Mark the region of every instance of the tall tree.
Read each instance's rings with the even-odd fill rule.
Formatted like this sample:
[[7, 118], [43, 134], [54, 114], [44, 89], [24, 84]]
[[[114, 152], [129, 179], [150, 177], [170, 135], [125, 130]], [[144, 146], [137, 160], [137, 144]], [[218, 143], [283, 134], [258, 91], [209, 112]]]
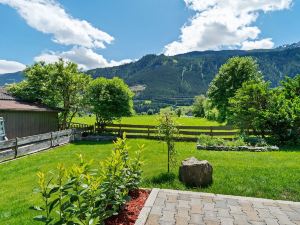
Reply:
[[30, 67], [25, 70], [25, 80], [21, 82], [8, 87], [9, 91], [14, 95], [28, 101], [39, 103], [47, 106], [61, 109], [59, 116], [61, 127], [63, 129], [68, 128], [73, 118], [83, 105], [84, 101], [84, 95], [91, 77], [79, 71], [77, 64], [70, 62], [66, 62], [61, 59], [59, 61], [52, 64], [47, 64], [43, 62], [39, 62]]
[[108, 123], [112, 122], [114, 119], [118, 119], [124, 116], [130, 116], [133, 112], [133, 98], [134, 94], [124, 82], [122, 79], [118, 78], [108, 79], [101, 77], [92, 81], [88, 90], [88, 101], [92, 108], [93, 113], [96, 115], [96, 121], [104, 127]]
[[225, 64], [221, 66], [218, 73], [213, 80], [209, 86], [208, 93], [207, 93], [212, 103], [213, 107], [216, 107], [219, 111], [219, 116], [221, 121], [225, 121], [228, 115], [229, 98], [233, 97], [238, 89], [241, 88], [243, 83], [247, 81], [254, 80], [258, 81], [262, 79], [262, 76], [258, 69], [258, 65], [255, 60], [251, 57], [233, 57], [228, 60]]
[[229, 99], [229, 105], [230, 115], [228, 119], [231, 123], [237, 126], [242, 132], [245, 131], [252, 130], [258, 134], [262, 134], [264, 136], [267, 128], [265, 123], [266, 119], [266, 110], [268, 109], [268, 105], [270, 97], [269, 83], [264, 81], [257, 82], [253, 81], [247, 81], [249, 82], [244, 82], [241, 88], [237, 90], [235, 96]]

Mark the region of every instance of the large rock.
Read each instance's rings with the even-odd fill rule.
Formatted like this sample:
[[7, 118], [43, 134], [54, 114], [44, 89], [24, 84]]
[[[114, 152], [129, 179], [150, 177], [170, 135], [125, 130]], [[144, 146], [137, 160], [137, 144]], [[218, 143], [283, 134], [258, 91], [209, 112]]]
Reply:
[[201, 161], [195, 158], [196, 157], [192, 157], [184, 160], [181, 165], [179, 169], [179, 179], [184, 183], [189, 186], [198, 187], [202, 187], [210, 185], [212, 181], [213, 168], [209, 162], [205, 160]]

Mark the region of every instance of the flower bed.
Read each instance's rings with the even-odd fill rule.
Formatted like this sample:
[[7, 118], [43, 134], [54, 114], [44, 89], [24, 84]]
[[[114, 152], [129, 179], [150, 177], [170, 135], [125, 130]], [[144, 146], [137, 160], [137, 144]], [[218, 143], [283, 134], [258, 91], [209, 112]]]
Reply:
[[236, 146], [238, 147], [230, 146], [207, 146], [197, 145], [197, 149], [200, 150], [204, 150], [221, 151], [242, 151], [259, 152], [277, 151], [280, 149], [276, 146], [267, 146], [263, 147], [249, 146]]

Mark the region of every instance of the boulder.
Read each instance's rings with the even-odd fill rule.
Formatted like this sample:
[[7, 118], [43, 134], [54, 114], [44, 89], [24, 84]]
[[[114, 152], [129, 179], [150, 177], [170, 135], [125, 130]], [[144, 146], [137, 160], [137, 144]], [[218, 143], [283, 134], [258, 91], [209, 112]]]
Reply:
[[199, 160], [194, 157], [190, 157], [192, 158], [188, 158], [183, 161], [182, 161], [181, 165], [179, 169], [179, 179], [184, 183], [189, 186], [196, 187], [202, 187], [210, 185], [212, 181], [213, 168], [209, 162], [205, 160]]

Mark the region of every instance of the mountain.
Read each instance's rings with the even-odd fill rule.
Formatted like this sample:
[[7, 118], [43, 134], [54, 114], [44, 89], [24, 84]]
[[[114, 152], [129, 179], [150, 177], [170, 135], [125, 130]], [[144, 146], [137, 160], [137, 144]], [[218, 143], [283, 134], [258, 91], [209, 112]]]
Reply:
[[[172, 56], [158, 55], [147, 55], [135, 62], [115, 67], [94, 69], [86, 72], [95, 78], [101, 76], [109, 78], [116, 76], [121, 77], [136, 93], [136, 99], [152, 100], [156, 100], [173, 103], [174, 101], [180, 104], [180, 101], [187, 102], [191, 102], [194, 96], [205, 93], [209, 84], [217, 72], [220, 66], [226, 62], [228, 58], [235, 56], [251, 56], [257, 59], [260, 69], [264, 75], [266, 80], [270, 80], [273, 86], [277, 86], [286, 75], [293, 77], [297, 74], [300, 74], [300, 42], [294, 44], [282, 46], [274, 49], [266, 50], [254, 50], [250, 51], [234, 50], [192, 52], [184, 54]], [[0, 86], [6, 83], [18, 82], [22, 80], [24, 76], [21, 71], [17, 73], [0, 75]]]
[[0, 74], [0, 86], [4, 86], [6, 84], [17, 83], [23, 80], [24, 78], [24, 76], [22, 72], [21, 71], [19, 72], [14, 73]]
[[101, 76], [109, 78], [116, 76], [120, 77], [137, 92], [136, 99], [179, 99], [183, 98], [190, 99], [196, 95], [203, 94], [207, 91], [209, 84], [214, 77], [220, 66], [226, 62], [230, 57], [237, 56], [251, 56], [256, 59], [262, 72], [267, 80], [271, 81], [272, 86], [277, 86], [285, 76], [293, 77], [300, 73], [300, 43], [288, 45], [269, 50], [254, 50], [250, 51], [234, 50], [213, 51], [193, 52], [174, 56], [156, 55], [147, 55], [135, 62], [115, 67], [94, 69], [86, 72], [95, 78]]

